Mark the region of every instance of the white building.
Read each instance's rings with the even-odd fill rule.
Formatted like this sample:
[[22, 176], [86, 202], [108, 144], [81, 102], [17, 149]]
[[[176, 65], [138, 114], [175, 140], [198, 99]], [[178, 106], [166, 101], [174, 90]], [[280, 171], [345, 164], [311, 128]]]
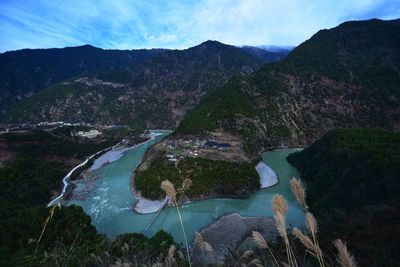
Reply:
[[102, 135], [102, 132], [99, 131], [95, 129], [93, 131], [93, 129], [87, 132], [81, 131], [78, 132], [78, 136], [86, 137], [87, 138], [94, 138], [100, 135]]

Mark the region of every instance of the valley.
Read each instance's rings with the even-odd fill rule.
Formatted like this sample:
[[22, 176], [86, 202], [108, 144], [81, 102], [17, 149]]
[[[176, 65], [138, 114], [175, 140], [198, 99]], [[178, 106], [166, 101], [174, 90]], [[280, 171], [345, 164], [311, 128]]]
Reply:
[[[300, 266], [339, 266], [332, 241], [339, 238], [345, 241], [360, 266], [396, 266], [400, 259], [397, 252], [400, 218], [398, 214], [400, 170], [400, 25], [399, 20], [348, 21], [330, 29], [321, 30], [292, 50], [268, 51], [259, 47], [226, 45], [217, 41], [207, 41], [186, 49], [107, 50], [88, 45], [58, 49], [26, 49], [0, 53], [0, 266], [17, 266], [193, 266], [208, 264], [212, 266], [271, 266], [279, 261], [297, 267], [292, 261], [302, 262]], [[310, 242], [319, 248], [310, 249], [300, 234], [308, 237], [317, 233]]]

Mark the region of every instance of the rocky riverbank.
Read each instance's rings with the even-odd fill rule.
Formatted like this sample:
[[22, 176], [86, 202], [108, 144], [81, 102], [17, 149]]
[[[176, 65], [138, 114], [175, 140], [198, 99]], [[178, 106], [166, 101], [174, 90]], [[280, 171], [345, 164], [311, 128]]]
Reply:
[[51, 200], [48, 204], [49, 207], [64, 198], [71, 198], [75, 197], [72, 195], [75, 184], [71, 181], [81, 178], [85, 178], [85, 176], [90, 176], [87, 180], [87, 188], [85, 192], [82, 193], [77, 197], [81, 199], [86, 197], [93, 189], [90, 185], [93, 181], [94, 177], [92, 172], [106, 164], [109, 164], [119, 159], [129, 150], [134, 148], [142, 143], [151, 140], [148, 138], [139, 138], [135, 137], [134, 139], [122, 141], [111, 147], [102, 150], [88, 157], [85, 161], [78, 165], [69, 172], [63, 179], [63, 187], [61, 193], [55, 198]]
[[235, 250], [250, 236], [252, 231], [259, 231], [264, 237], [267, 240], [275, 239], [277, 235], [277, 232], [273, 218], [259, 217], [246, 217], [242, 216], [237, 213], [226, 215], [221, 217], [216, 221], [205, 228], [199, 233], [203, 236], [203, 240], [211, 245], [214, 251], [213, 259], [203, 253], [195, 243], [191, 244], [190, 248], [193, 259], [198, 262], [222, 262], [229, 250]]

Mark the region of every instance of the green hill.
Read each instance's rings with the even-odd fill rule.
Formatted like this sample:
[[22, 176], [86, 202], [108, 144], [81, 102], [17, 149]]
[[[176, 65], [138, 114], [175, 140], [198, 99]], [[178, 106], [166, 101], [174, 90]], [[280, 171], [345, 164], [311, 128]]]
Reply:
[[362, 266], [395, 266], [399, 262], [398, 245], [400, 241], [400, 218], [398, 212], [400, 205], [400, 134], [370, 129], [342, 129], [330, 132], [306, 149], [289, 156], [288, 161], [299, 169], [302, 177], [306, 183], [307, 195], [307, 202], [318, 219], [321, 239], [324, 244], [329, 246], [330, 241], [338, 237], [347, 241], [351, 251], [355, 252], [358, 263]]

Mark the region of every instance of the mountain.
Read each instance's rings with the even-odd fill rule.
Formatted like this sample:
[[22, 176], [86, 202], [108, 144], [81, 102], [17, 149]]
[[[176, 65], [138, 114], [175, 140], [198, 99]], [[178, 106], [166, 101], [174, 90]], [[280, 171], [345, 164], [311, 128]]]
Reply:
[[400, 89], [400, 28], [397, 21], [375, 20], [346, 22], [333, 29], [320, 31], [311, 38], [294, 49], [287, 57], [280, 61], [266, 64], [249, 77], [234, 77], [222, 88], [209, 95], [184, 119], [177, 130], [177, 134], [190, 134], [222, 129], [240, 136], [243, 140], [249, 153], [256, 153], [271, 147], [283, 145], [302, 145], [309, 144], [330, 130], [339, 127], [370, 127], [398, 131], [400, 127]]
[[343, 129], [330, 132], [307, 148], [288, 157], [288, 161], [299, 169], [302, 178], [307, 188], [307, 202], [311, 210], [318, 220], [319, 230], [318, 236], [322, 246], [332, 246], [331, 240], [338, 238], [346, 240], [350, 250], [355, 254], [359, 266], [396, 266], [400, 259], [397, 248], [400, 241], [400, 217], [398, 211], [400, 207], [400, 197], [398, 193], [400, 189], [400, 134], [370, 129]]
[[278, 61], [285, 57], [292, 49], [286, 48], [264, 46], [260, 47], [250, 46], [242, 46], [241, 48], [250, 54], [259, 59], [260, 59], [265, 62], [271, 62]]
[[287, 54], [295, 48], [295, 46], [285, 46], [267, 45], [261, 45], [255, 47], [271, 52], [279, 52]]
[[105, 50], [88, 45], [77, 47], [70, 47], [59, 49], [26, 49], [2, 53], [0, 55], [0, 111], [4, 113], [8, 108], [17, 102], [36, 93], [39, 90], [50, 85], [81, 74], [96, 71], [102, 71], [127, 68], [133, 67], [144, 60], [155, 56], [164, 51], [160, 49], [144, 50]]
[[260, 66], [262, 62], [241, 49], [214, 41], [207, 41], [197, 46], [184, 50], [166, 50], [129, 68], [87, 73], [47, 87], [31, 97], [21, 102], [7, 114], [7, 120], [14, 122], [62, 121], [103, 123], [108, 124], [128, 124], [139, 129], [150, 128], [174, 128], [183, 117], [186, 111], [195, 106], [204, 95], [223, 85], [234, 75], [249, 75]]

